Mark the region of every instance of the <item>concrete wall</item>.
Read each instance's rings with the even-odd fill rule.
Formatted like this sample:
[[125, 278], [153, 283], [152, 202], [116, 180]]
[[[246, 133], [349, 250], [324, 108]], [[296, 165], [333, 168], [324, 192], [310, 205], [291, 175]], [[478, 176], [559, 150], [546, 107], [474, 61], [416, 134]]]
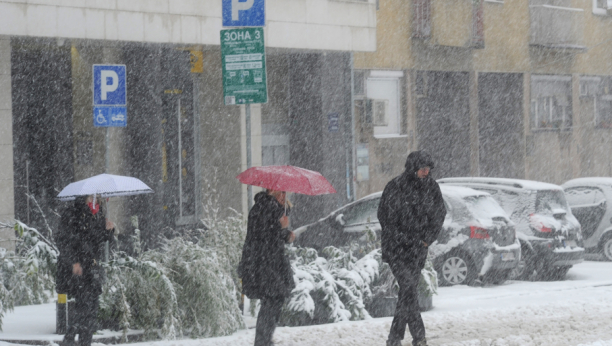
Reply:
[[[14, 191], [13, 168], [13, 147], [12, 124], [11, 71], [11, 47], [9, 37], [0, 36], [0, 156], [2, 159], [2, 164], [0, 167], [0, 221], [8, 221], [14, 218]], [[10, 229], [0, 229], [0, 247], [11, 249], [14, 248], [14, 243], [5, 241], [7, 239], [14, 238], [14, 230]]]
[[[0, 35], [76, 38], [99, 40], [220, 45], [219, 32], [222, 28], [221, 0], [110, 0], [106, 1], [82, 0], [0, 0]], [[268, 0], [266, 6], [267, 16], [266, 45], [272, 47], [364, 51], [373, 51], [375, 47], [376, 17], [375, 0], [353, 1], [325, 0]]]

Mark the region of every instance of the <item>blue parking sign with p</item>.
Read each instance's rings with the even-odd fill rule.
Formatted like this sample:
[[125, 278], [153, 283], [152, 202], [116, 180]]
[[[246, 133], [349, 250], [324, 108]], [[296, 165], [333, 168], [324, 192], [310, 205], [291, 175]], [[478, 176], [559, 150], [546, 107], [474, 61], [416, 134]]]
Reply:
[[93, 122], [95, 127], [125, 127], [127, 124], [127, 110], [126, 65], [93, 65]]
[[225, 27], [260, 27], [265, 26], [265, 0], [222, 0], [222, 18], [223, 16], [222, 25]]
[[94, 106], [104, 105], [109, 106], [126, 106], [126, 69], [125, 65], [93, 65], [93, 79], [94, 101]]

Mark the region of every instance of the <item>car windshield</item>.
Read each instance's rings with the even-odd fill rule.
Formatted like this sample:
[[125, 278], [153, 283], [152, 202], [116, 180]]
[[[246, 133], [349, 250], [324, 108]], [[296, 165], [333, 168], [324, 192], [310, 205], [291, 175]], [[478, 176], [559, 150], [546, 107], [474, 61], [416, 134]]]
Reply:
[[536, 203], [536, 212], [552, 212], [559, 209], [568, 210], [568, 206], [565, 197], [564, 192], [560, 190], [541, 190], [537, 192]]
[[495, 217], [507, 217], [506, 213], [494, 199], [490, 196], [470, 196], [464, 198], [467, 208], [474, 218], [481, 220], [489, 220]]

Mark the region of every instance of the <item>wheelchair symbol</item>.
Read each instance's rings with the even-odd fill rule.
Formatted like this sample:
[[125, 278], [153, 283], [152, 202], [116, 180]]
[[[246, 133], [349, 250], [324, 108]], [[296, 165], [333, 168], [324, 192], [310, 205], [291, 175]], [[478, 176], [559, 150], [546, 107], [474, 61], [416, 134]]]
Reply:
[[96, 122], [100, 124], [105, 124], [107, 121], [103, 114], [102, 115], [101, 110], [98, 110], [98, 113], [96, 117]]

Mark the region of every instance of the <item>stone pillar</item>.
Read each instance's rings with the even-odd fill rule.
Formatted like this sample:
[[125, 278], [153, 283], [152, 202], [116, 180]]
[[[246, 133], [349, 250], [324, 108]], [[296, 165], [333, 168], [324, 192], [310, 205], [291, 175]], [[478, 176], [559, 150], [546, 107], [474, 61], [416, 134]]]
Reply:
[[582, 118], [580, 103], [580, 75], [575, 73], [576, 74], [572, 74], [572, 114], [573, 116], [572, 142], [570, 150], [571, 164], [571, 178], [577, 178], [582, 176], [581, 155], [581, 150], [580, 143], [581, 145], [585, 125]]
[[[0, 221], [4, 222], [13, 219], [15, 215], [14, 208], [14, 188], [13, 165], [13, 146], [12, 123], [12, 106], [11, 83], [11, 49], [10, 38], [6, 36], [0, 36], [0, 159], [2, 163], [0, 166]], [[14, 232], [12, 228], [6, 229], [0, 229], [0, 246], [9, 250], [14, 249], [14, 242], [6, 240], [14, 237]]]
[[469, 103], [470, 125], [470, 175], [475, 177], [480, 176], [480, 172], [479, 165], [480, 161], [479, 150], [479, 105], [478, 82], [478, 71], [472, 71], [469, 75]]
[[530, 160], [532, 155], [531, 151], [533, 150], [533, 136], [531, 133], [531, 73], [528, 72], [523, 74], [523, 109], [524, 129], [523, 136], [521, 144], [524, 149], [523, 152], [525, 172], [524, 173], [524, 179], [530, 179]]

